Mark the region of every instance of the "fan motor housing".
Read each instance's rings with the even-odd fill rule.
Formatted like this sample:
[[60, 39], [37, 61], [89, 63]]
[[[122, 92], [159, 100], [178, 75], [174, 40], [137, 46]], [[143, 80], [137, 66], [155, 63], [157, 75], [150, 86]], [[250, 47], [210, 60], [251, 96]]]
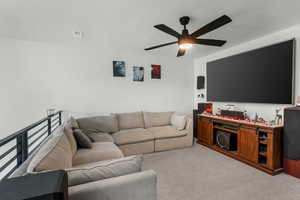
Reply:
[[183, 36], [179, 38], [179, 44], [190, 43], [192, 43], [193, 45], [194, 41], [194, 38], [192, 36], [188, 35], [188, 32], [187, 34], [183, 34]]
[[186, 25], [190, 22], [190, 17], [186, 16], [184, 16], [179, 19], [179, 20], [181, 24], [181, 25], [185, 26]]

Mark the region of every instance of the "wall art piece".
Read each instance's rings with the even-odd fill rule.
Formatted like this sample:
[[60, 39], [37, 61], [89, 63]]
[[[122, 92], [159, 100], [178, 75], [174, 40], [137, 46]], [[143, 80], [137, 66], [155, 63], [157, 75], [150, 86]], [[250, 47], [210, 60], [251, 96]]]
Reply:
[[134, 66], [133, 69], [133, 81], [144, 81], [144, 67], [136, 66]]
[[161, 66], [159, 65], [153, 65], [152, 63], [151, 68], [151, 78], [154, 79], [161, 79]]
[[125, 77], [126, 73], [126, 71], [125, 62], [123, 61], [113, 61], [113, 76], [116, 77]]

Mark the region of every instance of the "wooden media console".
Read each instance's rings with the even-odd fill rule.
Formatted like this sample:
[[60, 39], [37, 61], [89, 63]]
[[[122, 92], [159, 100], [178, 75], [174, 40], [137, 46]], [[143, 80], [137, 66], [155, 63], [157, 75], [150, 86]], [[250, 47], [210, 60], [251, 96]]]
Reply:
[[[245, 120], [233, 120], [222, 117], [204, 114], [197, 115], [197, 133], [198, 143], [219, 152], [252, 166], [269, 174], [276, 175], [282, 171], [282, 138], [283, 126], [279, 125], [265, 125], [267, 124], [249, 122]], [[236, 146], [236, 150], [230, 151], [218, 146], [216, 140], [216, 133], [219, 131], [232, 134], [236, 134], [237, 139]]]

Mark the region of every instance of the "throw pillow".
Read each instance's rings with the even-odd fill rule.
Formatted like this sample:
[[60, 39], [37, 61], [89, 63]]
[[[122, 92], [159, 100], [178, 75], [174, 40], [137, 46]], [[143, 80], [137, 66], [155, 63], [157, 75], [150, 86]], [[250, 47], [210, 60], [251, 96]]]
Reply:
[[171, 125], [175, 127], [176, 129], [180, 131], [184, 129], [186, 124], [186, 116], [182, 115], [174, 114], [171, 117]]
[[66, 170], [68, 174], [68, 182], [69, 186], [73, 186], [86, 183], [114, 177], [121, 176], [138, 172], [140, 172], [142, 167], [142, 160], [143, 162], [142, 156], [138, 155], [134, 155], [136, 156], [131, 156], [123, 158], [111, 160], [97, 162], [74, 167]]
[[74, 130], [78, 129], [86, 135], [91, 141], [91, 142], [95, 142], [94, 138], [90, 136], [90, 134], [84, 132], [82, 129], [73, 127], [72, 129], [74, 133]]
[[92, 148], [92, 142], [89, 137], [84, 134], [80, 129], [74, 129], [73, 132], [75, 138], [78, 146], [82, 148]]

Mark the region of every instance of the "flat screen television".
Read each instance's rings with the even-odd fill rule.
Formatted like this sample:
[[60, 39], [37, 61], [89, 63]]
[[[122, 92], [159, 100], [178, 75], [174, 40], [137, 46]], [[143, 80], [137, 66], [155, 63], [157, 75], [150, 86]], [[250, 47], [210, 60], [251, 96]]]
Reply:
[[293, 104], [294, 86], [294, 50], [295, 40], [290, 40], [281, 43], [265, 47], [225, 58], [213, 61], [207, 63], [207, 100], [214, 102], [236, 102], [259, 103], [286, 104]]

